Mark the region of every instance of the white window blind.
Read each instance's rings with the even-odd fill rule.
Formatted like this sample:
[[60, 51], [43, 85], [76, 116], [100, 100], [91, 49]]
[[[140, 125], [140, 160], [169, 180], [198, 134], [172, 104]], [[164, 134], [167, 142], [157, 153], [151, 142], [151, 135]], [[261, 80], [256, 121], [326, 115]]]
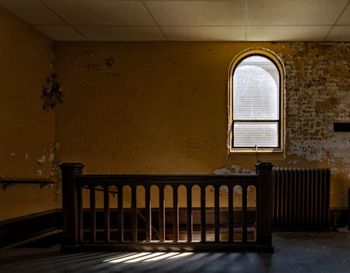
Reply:
[[249, 122], [236, 122], [234, 125], [234, 147], [278, 147], [278, 122], [265, 122], [264, 123], [258, 122], [253, 123]]
[[261, 56], [249, 56], [239, 63], [234, 71], [233, 80], [233, 147], [278, 147], [279, 131], [279, 123], [280, 113], [279, 109], [280, 101], [280, 83], [279, 72], [275, 64], [268, 58]]

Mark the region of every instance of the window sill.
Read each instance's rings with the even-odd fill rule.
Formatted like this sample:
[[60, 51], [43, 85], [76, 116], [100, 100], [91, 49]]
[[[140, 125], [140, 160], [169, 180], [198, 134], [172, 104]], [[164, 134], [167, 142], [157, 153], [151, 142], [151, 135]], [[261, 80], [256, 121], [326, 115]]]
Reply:
[[253, 148], [229, 148], [229, 153], [249, 153], [253, 154], [260, 153], [282, 153], [283, 151], [283, 149], [281, 148], [257, 148], [259, 149]]

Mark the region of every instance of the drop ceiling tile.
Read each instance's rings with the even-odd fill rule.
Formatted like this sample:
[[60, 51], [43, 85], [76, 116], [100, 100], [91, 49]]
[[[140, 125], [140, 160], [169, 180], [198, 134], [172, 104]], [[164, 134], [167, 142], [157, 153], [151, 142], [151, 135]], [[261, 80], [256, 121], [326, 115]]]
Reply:
[[87, 39], [75, 30], [72, 27], [64, 25], [36, 25], [35, 27], [41, 32], [43, 33], [52, 39], [56, 41], [83, 41]]
[[162, 27], [163, 31], [169, 40], [178, 41], [245, 41], [245, 27], [240, 26], [214, 27], [216, 26], [211, 27], [191, 26], [187, 27], [187, 26], [183, 27]]
[[250, 25], [322, 25], [330, 25], [334, 24], [344, 8], [348, 0], [271, 0], [247, 0], [247, 24]]
[[26, 22], [30, 24], [64, 24], [64, 22], [46, 7], [40, 1], [36, 0], [0, 0], [0, 6], [1, 6]]
[[350, 25], [350, 4], [349, 4], [342, 15], [337, 23], [337, 25]]
[[76, 28], [82, 33], [90, 40], [97, 41], [154, 41], [165, 40], [165, 38], [158, 27], [152, 26], [77, 26]]
[[181, 26], [188, 25], [186, 26], [201, 25], [245, 25], [245, 0], [236, 0], [234, 1], [145, 1], [145, 3], [158, 24], [164, 26]]
[[335, 26], [331, 31], [326, 39], [328, 41], [350, 41], [350, 26]]
[[141, 1], [116, 1], [94, 0], [42, 0], [52, 9], [69, 23], [73, 25], [135, 25], [133, 26], [142, 25], [155, 25], [152, 18]]
[[247, 26], [247, 40], [250, 41], [322, 41], [329, 31], [331, 27], [329, 26]]

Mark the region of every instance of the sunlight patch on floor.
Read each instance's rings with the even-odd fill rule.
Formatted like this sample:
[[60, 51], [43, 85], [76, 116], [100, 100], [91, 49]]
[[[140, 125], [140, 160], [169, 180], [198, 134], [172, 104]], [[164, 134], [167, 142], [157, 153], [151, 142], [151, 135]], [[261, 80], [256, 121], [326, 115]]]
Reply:
[[158, 261], [168, 259], [173, 259], [185, 257], [193, 254], [193, 252], [143, 252], [137, 253], [133, 252], [135, 253], [130, 253], [103, 260], [103, 262], [110, 263], [130, 263], [143, 262], [147, 262]]

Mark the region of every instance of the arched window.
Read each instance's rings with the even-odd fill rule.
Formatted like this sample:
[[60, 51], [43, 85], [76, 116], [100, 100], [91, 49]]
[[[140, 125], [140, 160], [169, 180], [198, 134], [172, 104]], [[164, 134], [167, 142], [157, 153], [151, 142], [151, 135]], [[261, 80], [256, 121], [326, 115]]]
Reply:
[[283, 151], [284, 133], [284, 67], [282, 61], [276, 54], [266, 49], [260, 49], [256, 50], [247, 50], [239, 54], [233, 61], [230, 68], [229, 79], [229, 128], [228, 145], [231, 152], [279, 152]]

